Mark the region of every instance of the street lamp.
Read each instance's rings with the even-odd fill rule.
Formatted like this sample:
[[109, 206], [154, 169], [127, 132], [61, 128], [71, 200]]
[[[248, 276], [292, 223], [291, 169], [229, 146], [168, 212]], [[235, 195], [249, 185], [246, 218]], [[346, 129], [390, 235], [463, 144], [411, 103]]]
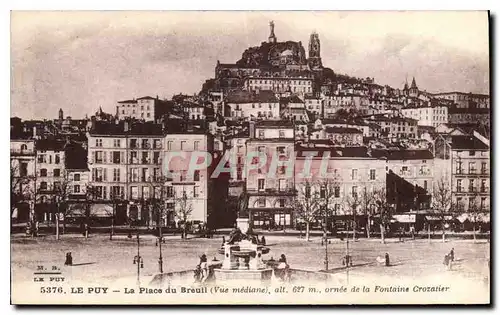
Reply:
[[140, 286], [140, 269], [143, 268], [144, 268], [143, 259], [140, 255], [140, 243], [139, 232], [137, 232], [137, 254], [134, 258], [132, 263], [137, 265], [137, 285]]

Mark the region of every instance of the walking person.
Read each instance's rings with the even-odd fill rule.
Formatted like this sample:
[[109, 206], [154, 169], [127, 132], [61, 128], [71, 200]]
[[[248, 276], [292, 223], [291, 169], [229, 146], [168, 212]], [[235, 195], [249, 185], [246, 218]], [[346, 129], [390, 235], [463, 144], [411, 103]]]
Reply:
[[454, 260], [454, 248], [452, 248], [449, 254], [450, 258], [453, 263]]

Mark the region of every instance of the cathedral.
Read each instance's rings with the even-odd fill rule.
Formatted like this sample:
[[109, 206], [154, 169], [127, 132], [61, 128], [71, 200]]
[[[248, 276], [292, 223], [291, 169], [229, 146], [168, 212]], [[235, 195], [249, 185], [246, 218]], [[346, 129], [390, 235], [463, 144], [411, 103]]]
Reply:
[[215, 79], [209, 80], [204, 84], [204, 89], [221, 90], [225, 92], [242, 89], [249, 77], [276, 78], [304, 78], [313, 79], [317, 73], [323, 69], [320, 52], [320, 44], [319, 35], [314, 31], [310, 36], [308, 56], [306, 56], [305, 49], [300, 41], [286, 41], [282, 42], [278, 41], [275, 31], [275, 25], [272, 20], [269, 24], [270, 29], [267, 41], [263, 41], [259, 46], [250, 47], [245, 50], [239, 60], [233, 64], [225, 64], [218, 61], [215, 68]]

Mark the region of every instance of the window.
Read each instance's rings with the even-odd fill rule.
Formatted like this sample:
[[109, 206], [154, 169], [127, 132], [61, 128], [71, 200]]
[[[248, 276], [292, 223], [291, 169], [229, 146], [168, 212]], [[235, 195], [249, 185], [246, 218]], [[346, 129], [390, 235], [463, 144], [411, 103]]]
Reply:
[[475, 154], [476, 152], [472, 150], [470, 151], [469, 152], [469, 156], [475, 156]]
[[121, 140], [119, 139], [114, 139], [113, 142], [113, 147], [117, 148], [121, 147]]
[[74, 185], [73, 188], [73, 192], [76, 193], [80, 193], [80, 185]]
[[306, 198], [310, 198], [311, 196], [311, 188], [309, 184], [308, 183], [305, 187], [305, 196]]
[[357, 176], [358, 172], [357, 174], [358, 170], [356, 169], [352, 169], [351, 174], [351, 180], [357, 180], [358, 174]]
[[340, 204], [334, 204], [334, 212], [335, 214], [339, 212], [340, 210]]
[[28, 163], [23, 162], [21, 163], [20, 164], [20, 170], [19, 172], [21, 177], [23, 177], [27, 176], [28, 172]]
[[283, 130], [279, 130], [279, 138], [285, 138], [285, 131]]
[[486, 197], [481, 197], [480, 205], [480, 209], [483, 210], [484, 210], [484, 209], [486, 206]]
[[167, 150], [170, 151], [172, 150], [173, 146], [173, 141], [168, 141], [167, 144]]
[[264, 130], [259, 130], [258, 134], [259, 138], [264, 138], [265, 137], [265, 133]]
[[167, 191], [166, 189], [167, 197], [169, 198], [173, 198], [174, 196], [174, 190], [173, 188], [175, 187], [171, 186], [167, 186]]
[[120, 158], [120, 152], [118, 151], [113, 151], [112, 154], [112, 160], [114, 164], [119, 164], [121, 163]]
[[321, 186], [320, 189], [320, 198], [326, 198], [326, 188], [325, 186]]
[[284, 208], [286, 206], [286, 202], [285, 199], [279, 199], [279, 206], [280, 208]]
[[113, 181], [116, 182], [120, 182], [120, 169], [116, 168], [118, 169], [113, 169]]
[[469, 174], [475, 174], [476, 172], [475, 162], [469, 162]]
[[370, 172], [370, 180], [375, 180], [376, 178], [376, 171], [375, 169], [371, 169]]
[[38, 158], [38, 163], [46, 163], [46, 155], [39, 155]]
[[456, 166], [456, 172], [457, 174], [461, 174], [462, 172], [462, 163], [461, 161], [457, 161]]
[[428, 184], [427, 180], [424, 180], [424, 188], [427, 192], [428, 188]]
[[145, 149], [148, 149], [149, 147], [149, 140], [147, 139], [142, 139], [142, 142], [141, 147]]
[[153, 152], [153, 163], [156, 164], [160, 164], [160, 152], [155, 151], [157, 152]]
[[280, 155], [285, 155], [286, 153], [286, 148], [284, 146], [280, 146], [276, 148], [277, 154]]
[[462, 190], [462, 181], [461, 179], [457, 179], [457, 192], [461, 192]]
[[181, 141], [181, 151], [186, 150], [187, 149], [186, 145], [187, 145], [186, 141]]
[[258, 179], [258, 190], [264, 190], [265, 188], [265, 180], [263, 179]]
[[104, 162], [103, 155], [103, 151], [95, 151], [95, 163], [99, 163], [100, 164]]
[[55, 156], [55, 164], [59, 164], [60, 162], [60, 157], [57, 153]]
[[200, 181], [200, 172], [199, 170], [195, 170], [194, 175], [194, 181]]
[[138, 155], [137, 151], [131, 151], [130, 154], [130, 164], [137, 164], [138, 162]]
[[41, 182], [40, 185], [40, 190], [47, 190], [47, 182]]
[[40, 169], [40, 177], [47, 177], [47, 169]]
[[132, 148], [136, 148], [138, 147], [137, 140], [138, 139], [130, 139], [130, 147]]
[[482, 179], [481, 182], [480, 191], [482, 192], [486, 192], [486, 179]]
[[357, 198], [357, 186], [353, 186], [352, 189], [352, 196], [353, 198]]
[[60, 177], [60, 173], [61, 175], [60, 170], [61, 169], [54, 169], [54, 171], [53, 176], [56, 177]]
[[475, 190], [475, 184], [474, 179], [470, 179], [469, 182], [469, 192], [474, 192]]
[[159, 149], [161, 148], [161, 140], [159, 139], [154, 139], [153, 142], [154, 148]]
[[195, 198], [199, 197], [199, 187], [194, 186], [193, 189], [193, 197]]
[[340, 196], [340, 188], [339, 186], [335, 186], [334, 189], [334, 196], [335, 198], [339, 198]]
[[131, 182], [137, 182], [139, 179], [139, 172], [138, 168], [132, 168], [131, 171]]
[[144, 164], [148, 164], [149, 162], [149, 156], [148, 152], [142, 152], [142, 156], [141, 163]]
[[199, 150], [199, 141], [194, 141], [194, 150], [197, 151]]
[[481, 165], [481, 174], [486, 174], [487, 172], [487, 164], [486, 162], [482, 162]]
[[96, 139], [95, 144], [96, 147], [102, 147], [102, 139]]

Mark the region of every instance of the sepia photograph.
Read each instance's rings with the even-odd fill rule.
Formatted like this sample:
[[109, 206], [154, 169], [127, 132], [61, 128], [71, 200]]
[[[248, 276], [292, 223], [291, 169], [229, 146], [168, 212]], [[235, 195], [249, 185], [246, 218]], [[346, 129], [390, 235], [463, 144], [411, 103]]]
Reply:
[[10, 275], [11, 305], [416, 305], [490, 305], [491, 200], [490, 15], [489, 11], [10, 11]]

